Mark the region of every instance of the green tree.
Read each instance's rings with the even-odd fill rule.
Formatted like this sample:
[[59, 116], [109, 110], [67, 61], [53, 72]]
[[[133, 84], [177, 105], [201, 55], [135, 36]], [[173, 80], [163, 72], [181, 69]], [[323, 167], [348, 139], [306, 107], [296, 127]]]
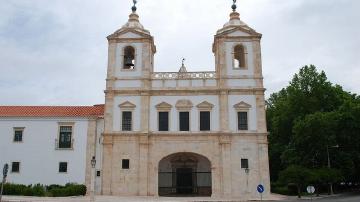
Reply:
[[[277, 181], [281, 170], [285, 170], [290, 165], [294, 164], [310, 168], [321, 168], [327, 166], [327, 148], [330, 147], [329, 152], [331, 159], [331, 167], [339, 169], [341, 174], [345, 176], [345, 180], [353, 182], [360, 182], [360, 164], [356, 163], [360, 161], [360, 100], [359, 96], [344, 91], [341, 86], [332, 84], [327, 78], [323, 71], [318, 72], [315, 66], [311, 65], [300, 68], [299, 73], [295, 74], [292, 80], [287, 87], [276, 93], [273, 93], [267, 101], [267, 116], [268, 128], [270, 133], [269, 140], [269, 150], [271, 181]], [[335, 145], [339, 145], [339, 148], [331, 148]]]
[[313, 179], [312, 174], [307, 168], [300, 166], [295, 165], [291, 165], [284, 170], [280, 172], [279, 177], [279, 181], [287, 185], [291, 183], [295, 184], [297, 188], [298, 199], [299, 198], [301, 198], [301, 194], [302, 190], [307, 183], [309, 183], [310, 180]]

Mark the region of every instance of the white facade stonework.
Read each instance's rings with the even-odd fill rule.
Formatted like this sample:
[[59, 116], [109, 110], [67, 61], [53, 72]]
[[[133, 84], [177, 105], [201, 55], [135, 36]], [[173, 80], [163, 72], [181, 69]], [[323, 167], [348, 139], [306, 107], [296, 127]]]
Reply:
[[[129, 17], [129, 22], [109, 37], [109, 54], [104, 121], [102, 165], [101, 193], [107, 195], [136, 196], [207, 195], [212, 197], [250, 199], [259, 198], [256, 187], [259, 183], [265, 186], [264, 199], [270, 194], [267, 135], [265, 116], [265, 107], [260, 44], [261, 35], [242, 22], [236, 12], [231, 13], [229, 22], [215, 34], [213, 49], [216, 67], [213, 72], [187, 72], [184, 64], [178, 72], [154, 72], [153, 60], [156, 49], [153, 38], [147, 30], [140, 24], [138, 15], [134, 12]], [[200, 115], [202, 111], [210, 112], [210, 131], [200, 131]], [[234, 47], [241, 44], [245, 61], [241, 61], [244, 67], [236, 68]], [[189, 112], [189, 130], [183, 132], [180, 125], [180, 112]], [[246, 112], [247, 117], [246, 130], [239, 129], [239, 112]], [[167, 112], [167, 125], [165, 130], [160, 130], [160, 112]], [[127, 47], [131, 47], [136, 51], [134, 56], [128, 54], [124, 51]], [[248, 160], [248, 168], [242, 168], [241, 159]], [[131, 120], [123, 114], [131, 112]], [[129, 162], [129, 167], [124, 166], [124, 161]], [[128, 65], [128, 58], [132, 58], [132, 63]], [[127, 126], [123, 124], [131, 124], [131, 129]]]

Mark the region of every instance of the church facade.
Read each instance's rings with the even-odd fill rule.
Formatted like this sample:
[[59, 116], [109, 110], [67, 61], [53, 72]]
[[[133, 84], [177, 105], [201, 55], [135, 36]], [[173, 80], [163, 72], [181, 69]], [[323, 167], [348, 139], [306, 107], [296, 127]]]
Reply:
[[141, 24], [135, 8], [124, 26], [108, 37], [109, 50], [104, 121], [105, 119], [105, 130], [103, 134], [102, 176], [101, 193], [106, 195], [145, 196], [183, 196], [181, 195], [224, 197], [233, 197], [247, 199], [259, 197], [255, 187], [260, 183], [266, 187], [264, 196], [268, 195], [270, 186], [266, 120], [260, 44], [261, 35], [240, 20], [239, 14], [234, 9], [224, 27], [218, 30], [214, 38], [213, 51], [215, 58], [215, 71], [201, 72], [187, 72], [184, 63], [178, 72], [154, 72], [154, 56], [156, 49], [153, 37]]
[[[95, 193], [105, 195], [132, 196], [207, 196], [218, 198], [237, 198], [244, 200], [260, 198], [256, 188], [259, 183], [265, 187], [264, 198], [270, 195], [270, 186], [267, 135], [260, 41], [262, 35], [240, 20], [240, 15], [233, 4], [233, 10], [227, 23], [214, 35], [213, 50], [215, 58], [215, 71], [197, 72], [188, 72], [184, 62], [178, 72], [154, 72], [154, 56], [156, 49], [153, 36], [141, 25], [135, 6], [126, 24], [108, 37], [108, 63], [105, 96], [105, 104], [86, 107], [17, 107], [0, 106], [0, 164], [9, 163], [11, 171], [8, 178], [8, 182], [27, 184], [64, 184], [68, 182], [85, 183], [90, 191], [95, 185]], [[90, 162], [93, 156], [96, 160], [96, 167], [92, 170]]]

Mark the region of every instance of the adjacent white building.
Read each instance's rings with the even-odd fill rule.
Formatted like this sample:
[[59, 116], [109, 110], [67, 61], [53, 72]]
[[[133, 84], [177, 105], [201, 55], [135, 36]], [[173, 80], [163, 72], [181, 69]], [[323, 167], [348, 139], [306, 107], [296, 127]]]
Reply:
[[103, 105], [97, 105], [86, 107], [60, 107], [42, 106], [38, 107], [20, 106], [0, 106], [0, 162], [1, 168], [5, 163], [9, 163], [9, 169], [8, 182], [23, 184], [32, 184], [39, 183], [47, 185], [52, 184], [57, 184], [76, 183], [85, 184], [87, 164], [87, 150], [91, 149], [88, 144], [89, 138], [95, 136], [100, 137], [103, 129]]

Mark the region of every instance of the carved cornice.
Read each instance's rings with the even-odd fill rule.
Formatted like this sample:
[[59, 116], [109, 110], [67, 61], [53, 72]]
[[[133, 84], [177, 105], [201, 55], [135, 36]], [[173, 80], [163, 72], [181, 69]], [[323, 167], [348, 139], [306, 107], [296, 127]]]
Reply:
[[178, 110], [190, 110], [193, 106], [192, 102], [189, 100], [182, 99], [182, 100], [177, 101], [176, 105], [175, 105]]
[[163, 110], [170, 111], [172, 107], [173, 106], [165, 102], [162, 102], [160, 103], [155, 106], [157, 110]]
[[200, 110], [213, 110], [211, 109], [215, 106], [214, 105], [206, 101], [203, 101], [203, 102], [197, 105], [197, 108]]

